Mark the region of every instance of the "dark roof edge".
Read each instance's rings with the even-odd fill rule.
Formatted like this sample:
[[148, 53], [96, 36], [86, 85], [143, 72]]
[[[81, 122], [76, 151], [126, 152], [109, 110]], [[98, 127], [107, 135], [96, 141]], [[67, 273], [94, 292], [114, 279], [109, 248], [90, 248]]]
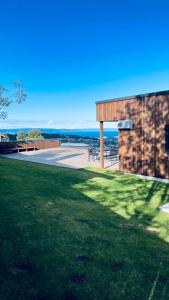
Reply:
[[96, 104], [110, 102], [118, 101], [127, 100], [136, 99], [138, 100], [143, 98], [146, 97], [156, 96], [161, 95], [165, 95], [169, 94], [169, 90], [164, 90], [166, 91], [161, 91], [148, 93], [136, 95], [124, 97], [115, 98], [111, 99], [105, 100], [96, 101]]

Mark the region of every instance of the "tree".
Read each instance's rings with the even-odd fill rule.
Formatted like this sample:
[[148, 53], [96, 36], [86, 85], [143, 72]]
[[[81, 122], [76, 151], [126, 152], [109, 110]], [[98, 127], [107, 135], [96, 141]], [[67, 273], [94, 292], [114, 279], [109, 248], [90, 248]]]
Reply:
[[36, 140], [40, 140], [44, 138], [42, 136], [40, 130], [36, 129], [32, 129], [32, 130], [28, 132], [28, 139], [33, 140], [31, 139]]
[[7, 90], [4, 86], [0, 85], [0, 119], [4, 119], [7, 118], [8, 114], [7, 113], [7, 108], [14, 103], [20, 104], [26, 100], [27, 96], [25, 92], [23, 87], [23, 83], [21, 81], [17, 81], [13, 83], [15, 84], [14, 85], [15, 91], [14, 95], [11, 96]]
[[16, 138], [18, 141], [24, 141], [28, 139], [28, 136], [26, 132], [18, 132]]
[[43, 139], [43, 135], [42, 137], [40, 130], [36, 129], [33, 129], [27, 133], [23, 131], [22, 133], [22, 131], [17, 133], [16, 139], [19, 141], [32, 140], [39, 140]]

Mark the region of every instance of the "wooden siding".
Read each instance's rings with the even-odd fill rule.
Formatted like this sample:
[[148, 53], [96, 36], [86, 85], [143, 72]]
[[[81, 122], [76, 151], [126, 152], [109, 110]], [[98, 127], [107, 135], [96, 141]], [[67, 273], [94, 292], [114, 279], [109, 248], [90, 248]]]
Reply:
[[131, 119], [134, 124], [133, 130], [119, 130], [119, 148], [120, 170], [126, 172], [158, 177], [169, 179], [169, 154], [165, 152], [165, 125], [169, 124], [169, 95], [155, 95], [151, 96], [148, 96], [126, 100], [98, 103], [97, 106], [97, 120], [105, 122], [108, 121], [116, 121], [124, 119]]
[[11, 152], [16, 149], [19, 148], [19, 149], [34, 148], [38, 150], [43, 149], [53, 148], [57, 148], [60, 147], [60, 140], [39, 140], [35, 141], [25, 141], [7, 142], [1, 142], [0, 145], [0, 153], [4, 153], [9, 151], [10, 150]]

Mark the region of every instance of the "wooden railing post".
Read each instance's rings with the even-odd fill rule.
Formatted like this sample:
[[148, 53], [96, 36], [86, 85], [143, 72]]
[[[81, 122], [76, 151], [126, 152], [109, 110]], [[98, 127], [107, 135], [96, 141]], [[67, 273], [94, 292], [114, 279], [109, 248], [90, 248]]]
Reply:
[[103, 168], [104, 168], [104, 146], [103, 131], [103, 121], [100, 121], [100, 167]]

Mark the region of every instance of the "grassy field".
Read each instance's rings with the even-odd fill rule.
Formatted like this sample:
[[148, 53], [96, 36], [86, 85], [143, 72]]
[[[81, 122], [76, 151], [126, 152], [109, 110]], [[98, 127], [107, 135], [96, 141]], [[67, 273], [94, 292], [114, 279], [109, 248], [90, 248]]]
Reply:
[[23, 300], [27, 299], [46, 300], [58, 299], [69, 300], [83, 299], [100, 300], [117, 300], [122, 299], [129, 300], [133, 299], [140, 300], [165, 300], [169, 298], [169, 215], [159, 212], [158, 208], [160, 204], [169, 201], [169, 185], [151, 181], [142, 180], [137, 177], [125, 175], [108, 171], [98, 171], [93, 169], [81, 170], [73, 170], [1, 158], [0, 159], [0, 300], [6, 300], [10, 299]]

